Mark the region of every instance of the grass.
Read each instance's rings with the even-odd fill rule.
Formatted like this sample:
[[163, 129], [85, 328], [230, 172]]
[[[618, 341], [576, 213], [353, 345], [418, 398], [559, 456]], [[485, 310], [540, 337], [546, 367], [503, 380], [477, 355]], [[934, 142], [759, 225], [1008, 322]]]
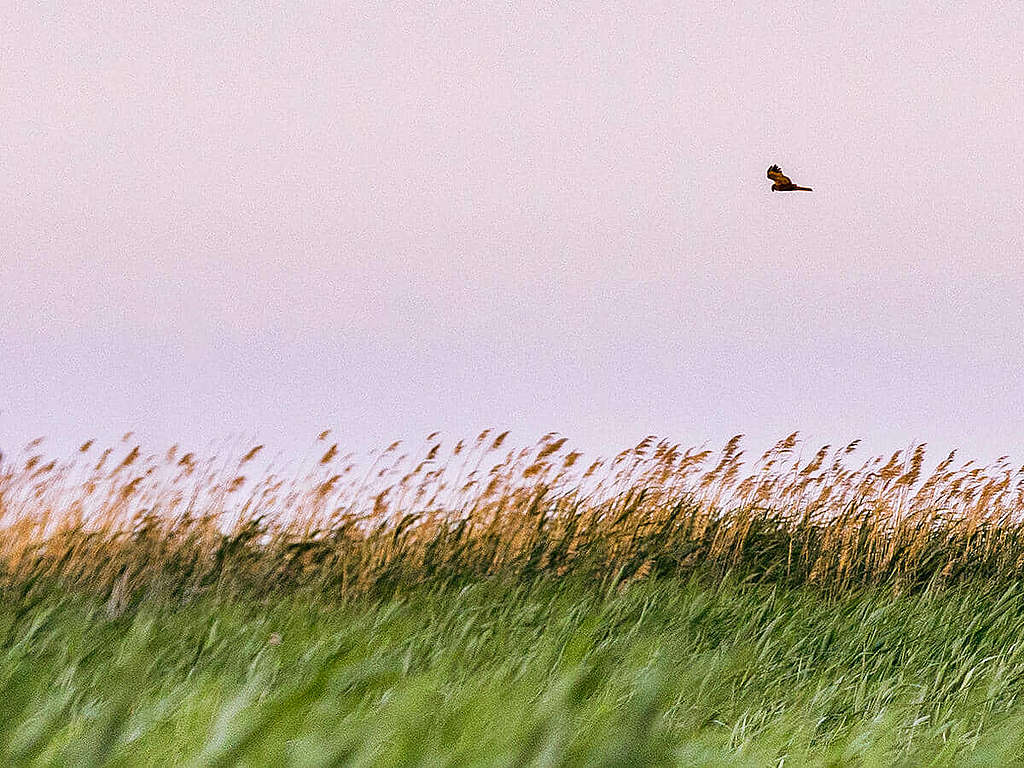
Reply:
[[584, 588], [546, 583], [509, 589], [492, 584], [330, 605], [302, 593], [271, 602], [203, 599], [188, 606], [150, 604], [112, 619], [104, 602], [53, 593], [30, 607], [6, 605], [0, 617], [7, 638], [0, 666], [3, 765], [212, 766], [664, 766], [1019, 765], [1024, 729], [1024, 588], [995, 592], [949, 590], [940, 595], [903, 595], [872, 591], [830, 602], [808, 589], [650, 582], [602, 595]]
[[201, 460], [178, 449], [147, 457], [137, 446], [97, 452], [90, 443], [64, 462], [43, 457], [38, 442], [0, 464], [0, 765], [368, 766], [667, 766], [1024, 765], [1024, 589], [1020, 579], [1024, 475], [1001, 460], [988, 467], [955, 466], [953, 454], [925, 474], [924, 447], [855, 462], [855, 444], [804, 455], [794, 434], [747, 466], [737, 437], [716, 454], [647, 440], [607, 462], [584, 463], [554, 434], [525, 450], [507, 450], [503, 434], [445, 448], [433, 438], [414, 459], [396, 444], [360, 464], [322, 436], [323, 450], [303, 467], [257, 470], [259, 445], [234, 458]]

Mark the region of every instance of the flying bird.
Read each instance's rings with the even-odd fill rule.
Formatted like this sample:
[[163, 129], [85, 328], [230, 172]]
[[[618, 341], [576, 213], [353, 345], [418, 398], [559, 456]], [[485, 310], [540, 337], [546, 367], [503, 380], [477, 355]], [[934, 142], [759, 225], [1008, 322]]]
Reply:
[[772, 191], [812, 191], [812, 188], [798, 186], [792, 183], [790, 179], [782, 173], [781, 168], [776, 164], [772, 164], [767, 171], [767, 177], [774, 182], [771, 188]]

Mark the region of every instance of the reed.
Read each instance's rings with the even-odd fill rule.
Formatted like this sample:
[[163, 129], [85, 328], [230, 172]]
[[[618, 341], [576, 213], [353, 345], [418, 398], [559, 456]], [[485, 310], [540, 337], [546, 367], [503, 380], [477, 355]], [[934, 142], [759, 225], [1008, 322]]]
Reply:
[[619, 587], [637, 579], [731, 577], [746, 581], [813, 586], [831, 594], [882, 585], [904, 592], [980, 580], [988, 584], [1015, 582], [1024, 558], [1024, 468], [1014, 468], [1005, 457], [988, 466], [957, 462], [953, 452], [925, 473], [926, 446], [918, 445], [884, 456], [857, 459], [857, 443], [806, 450], [795, 432], [752, 461], [746, 458], [739, 434], [718, 451], [687, 448], [651, 437], [607, 460], [586, 462], [553, 432], [529, 448], [507, 448], [508, 432], [494, 436], [489, 430], [448, 447], [433, 433], [419, 452], [406, 452], [399, 441], [361, 461], [321, 434], [315, 460], [287, 474], [258, 462], [263, 446], [247, 448], [236, 457], [203, 457], [177, 448], [151, 455], [129, 441], [100, 451], [91, 440], [64, 460], [44, 456], [40, 440], [0, 463], [0, 587], [20, 595], [37, 584], [57, 583], [111, 597], [114, 611], [154, 593], [186, 600], [215, 589], [263, 594], [310, 585], [338, 598], [486, 579], [515, 583], [551, 578]]
[[154, 454], [129, 441], [102, 450], [90, 441], [68, 458], [48, 457], [38, 440], [0, 463], [0, 764], [6, 766], [548, 766], [1021, 765], [1024, 752], [1024, 591], [1020, 583], [1023, 472], [1002, 459], [983, 467], [947, 456], [928, 472], [925, 446], [860, 460], [856, 444], [809, 449], [792, 433], [759, 457], [747, 458], [739, 435], [717, 451], [682, 447], [651, 437], [607, 460], [587, 461], [555, 433], [524, 449], [489, 431], [448, 445], [435, 434], [414, 451], [397, 442], [363, 459], [348, 453], [326, 433], [299, 469], [280, 470], [259, 445], [206, 457], [176, 447]]

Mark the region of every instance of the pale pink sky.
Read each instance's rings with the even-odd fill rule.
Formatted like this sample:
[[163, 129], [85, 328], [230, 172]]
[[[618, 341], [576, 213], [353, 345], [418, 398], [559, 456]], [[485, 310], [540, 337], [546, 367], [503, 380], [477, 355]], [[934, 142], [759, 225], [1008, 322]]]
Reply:
[[[618, 450], [651, 433], [690, 445], [746, 432], [757, 446], [799, 429], [814, 443], [864, 438], [871, 449], [895, 449], [917, 440], [986, 460], [1006, 452], [1024, 459], [1024, 278], [1024, 6], [1019, 3], [718, 3], [363, 3], [222, 1], [214, 3], [8, 3], [0, 13], [0, 449], [45, 433], [58, 442], [134, 431], [153, 447], [248, 435], [278, 446], [307, 445], [318, 430], [331, 427], [345, 447], [360, 449], [441, 429], [453, 437], [473, 436], [483, 427], [511, 428], [523, 442], [555, 430], [589, 453]], [[813, 194], [772, 194], [764, 170], [774, 161]]]

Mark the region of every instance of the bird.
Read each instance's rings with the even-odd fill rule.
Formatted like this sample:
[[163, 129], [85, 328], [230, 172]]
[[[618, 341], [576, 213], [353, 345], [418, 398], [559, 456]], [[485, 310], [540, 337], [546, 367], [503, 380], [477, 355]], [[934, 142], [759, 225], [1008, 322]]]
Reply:
[[772, 164], [767, 171], [767, 177], [774, 182], [771, 188], [772, 191], [812, 191], [811, 188], [794, 185], [790, 179], [782, 173], [781, 168], [776, 164]]

